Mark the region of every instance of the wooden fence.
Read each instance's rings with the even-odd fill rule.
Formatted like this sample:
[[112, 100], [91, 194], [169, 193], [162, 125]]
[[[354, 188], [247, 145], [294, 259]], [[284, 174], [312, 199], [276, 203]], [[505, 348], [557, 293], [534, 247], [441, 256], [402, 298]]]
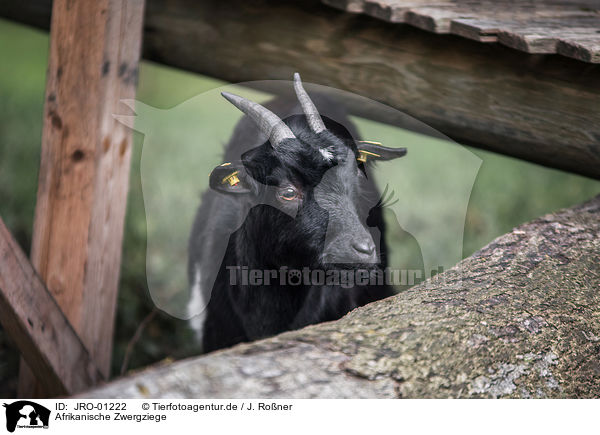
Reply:
[[[397, 23], [407, 22], [442, 34], [444, 20], [423, 21], [414, 10], [378, 9], [369, 1], [327, 1], [336, 9], [317, 1], [230, 1], [225, 8], [220, 1], [162, 0], [106, 0], [73, 2], [68, 0], [30, 0], [0, 3], [0, 16], [51, 30], [41, 161], [31, 261], [27, 260], [0, 219], [0, 321], [16, 342], [23, 357], [19, 388], [23, 397], [71, 395], [108, 378], [131, 151], [131, 133], [112, 118], [122, 98], [134, 98], [140, 53], [147, 59], [235, 82], [262, 79], [287, 79], [298, 70], [306, 80], [343, 88], [387, 104], [412, 115], [458, 141], [600, 179], [600, 70], [592, 42], [569, 58], [552, 54], [530, 54], [497, 45], [487, 45], [454, 36], [429, 33]], [[367, 107], [350, 103], [352, 113], [378, 119], [378, 114]], [[448, 34], [454, 28], [449, 17]]]

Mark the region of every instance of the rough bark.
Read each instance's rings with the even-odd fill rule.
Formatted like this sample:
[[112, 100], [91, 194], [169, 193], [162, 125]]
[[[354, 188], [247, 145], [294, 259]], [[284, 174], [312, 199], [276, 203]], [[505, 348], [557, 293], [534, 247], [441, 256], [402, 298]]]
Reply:
[[240, 345], [231, 349], [149, 369], [82, 394], [92, 398], [133, 397], [245, 398], [372, 397], [386, 398], [505, 397], [600, 397], [600, 200], [599, 196], [585, 204], [542, 217], [500, 237], [453, 268], [420, 285], [391, 298], [357, 309], [338, 321], [313, 326], [254, 343]]

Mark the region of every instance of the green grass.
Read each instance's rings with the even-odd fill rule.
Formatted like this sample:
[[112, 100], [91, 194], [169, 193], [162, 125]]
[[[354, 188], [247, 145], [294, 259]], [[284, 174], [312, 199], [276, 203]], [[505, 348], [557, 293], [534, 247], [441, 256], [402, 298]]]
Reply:
[[[128, 343], [139, 324], [155, 308], [153, 298], [175, 314], [181, 314], [181, 299], [170, 306], [165, 300], [185, 287], [185, 245], [192, 217], [200, 194], [206, 187], [208, 173], [221, 159], [222, 146], [240, 114], [219, 98], [216, 89], [227, 84], [220, 81], [144, 62], [141, 66], [138, 99], [150, 107], [138, 108], [138, 127], [147, 134], [136, 133], [126, 225], [116, 331], [113, 373], [118, 373]], [[546, 213], [584, 201], [600, 192], [600, 182], [488, 152], [451, 145], [442, 140], [420, 135], [371, 121], [354, 119], [364, 137], [392, 146], [407, 146], [410, 152], [406, 158], [378, 166], [377, 179], [381, 185], [390, 183], [399, 202], [392, 207], [398, 223], [390, 226], [389, 240], [392, 248], [392, 264], [406, 264], [412, 252], [404, 249], [403, 229], [417, 237], [422, 248], [430, 253], [430, 262], [452, 263], [468, 255], [515, 226]], [[0, 210], [0, 214], [23, 248], [29, 250], [37, 184], [48, 39], [46, 34], [0, 20]], [[129, 368], [139, 367], [169, 356], [177, 358], [194, 352], [191, 336], [184, 321], [160, 312], [149, 324], [135, 348]], [[17, 353], [7, 337], [0, 330], [0, 397], [14, 394], [17, 365]], [[153, 107], [165, 110], [164, 116], [144, 115], [144, 110], [154, 111]], [[242, 89], [243, 94], [261, 100], [268, 96]], [[147, 290], [146, 261], [152, 272], [149, 277], [153, 291]], [[176, 106], [199, 93], [204, 95], [180, 106]], [[463, 221], [464, 225], [464, 244], [460, 244]], [[476, 173], [477, 177], [472, 189], [470, 184]], [[480, 172], [475, 172], [480, 158]]]

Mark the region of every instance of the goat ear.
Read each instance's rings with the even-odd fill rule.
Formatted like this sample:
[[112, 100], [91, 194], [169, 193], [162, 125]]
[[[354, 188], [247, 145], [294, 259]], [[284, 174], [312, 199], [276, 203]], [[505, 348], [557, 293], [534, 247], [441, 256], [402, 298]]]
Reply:
[[209, 177], [209, 184], [212, 189], [219, 192], [233, 194], [249, 193], [250, 189], [244, 181], [245, 177], [245, 172], [242, 166], [235, 165], [231, 163], [224, 163], [214, 168]]
[[404, 156], [407, 152], [407, 148], [391, 148], [383, 146], [381, 143], [369, 141], [358, 141], [358, 149], [359, 155], [356, 159], [364, 163], [373, 160], [380, 160], [384, 161], [391, 160]]

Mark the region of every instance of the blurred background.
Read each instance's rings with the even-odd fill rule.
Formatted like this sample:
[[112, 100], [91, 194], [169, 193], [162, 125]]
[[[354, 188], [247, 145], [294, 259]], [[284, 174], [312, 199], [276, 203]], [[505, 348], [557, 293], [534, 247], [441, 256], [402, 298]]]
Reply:
[[[29, 253], [37, 187], [48, 42], [48, 34], [0, 20], [0, 214], [24, 250]], [[131, 370], [168, 358], [178, 359], [198, 352], [186, 322], [156, 309], [149, 292], [146, 274], [146, 258], [148, 234], [154, 231], [151, 220], [147, 222], [143, 195], [141, 170], [143, 134], [136, 133], [125, 232], [112, 373], [118, 376], [123, 369]], [[468, 148], [483, 161], [469, 200], [464, 231], [463, 257], [468, 256], [498, 236], [509, 231], [515, 226], [549, 212], [576, 204], [600, 193], [600, 182], [477, 149]], [[217, 80], [142, 61], [137, 99], [150, 106], [168, 109], [194, 96], [227, 84]], [[197, 162], [172, 160], [173, 171], [166, 171], [162, 178], [166, 196], [177, 195], [191, 198], [192, 212], [205, 185], [198, 183], [182, 189], [178, 165], [195, 167], [200, 179], [204, 179], [219, 157], [223, 143], [217, 140], [210, 140], [200, 146], [210, 151], [208, 160]], [[393, 127], [355, 118], [358, 127], [367, 139], [375, 140], [387, 137], [402, 138], [402, 142], [427, 150], [428, 155], [447, 148], [440, 140], [397, 129]], [[18, 352], [0, 328], [0, 397], [15, 396], [18, 370]], [[388, 236], [394, 262], [403, 263], [402, 235], [393, 229]], [[433, 177], [424, 162], [422, 167], [413, 168], [411, 183], [424, 184]], [[442, 215], [449, 205], [424, 198], [412, 198], [427, 204], [427, 209], [434, 215]], [[187, 234], [192, 213], [187, 211], [180, 221], [182, 238]], [[215, 129], [226, 134], [236, 119], [225, 118], [222, 125], [213, 125]], [[385, 177], [394, 178], [395, 168], [386, 168]], [[179, 276], [180, 281], [170, 285], [185, 285], [185, 276]], [[432, 232], [445, 231], [442, 224]], [[186, 135], [186, 130], [178, 130], [177, 134]], [[256, 94], [260, 101], [268, 96]], [[160, 264], [162, 258], [150, 259]]]

